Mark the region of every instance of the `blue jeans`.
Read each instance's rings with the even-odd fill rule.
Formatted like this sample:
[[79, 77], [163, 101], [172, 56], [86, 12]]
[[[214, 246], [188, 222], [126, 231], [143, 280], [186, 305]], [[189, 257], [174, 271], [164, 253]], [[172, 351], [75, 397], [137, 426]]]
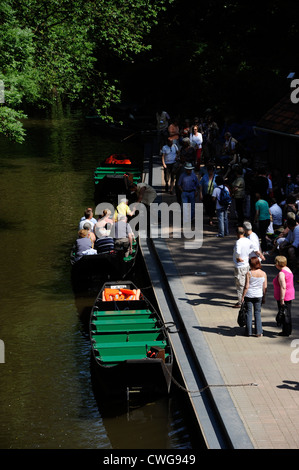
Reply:
[[184, 191], [183, 190], [181, 197], [182, 202], [183, 206], [183, 218], [184, 222], [189, 221], [190, 221], [190, 217], [189, 208], [186, 203], [191, 203], [191, 219], [193, 219], [195, 215], [195, 191], [190, 192]]
[[252, 334], [252, 309], [254, 309], [255, 326], [256, 334], [258, 335], [263, 334], [262, 324], [261, 317], [261, 313], [262, 297], [260, 298], [253, 298], [245, 297], [245, 301], [247, 306], [246, 321], [246, 332], [250, 337]]
[[218, 235], [222, 237], [225, 235], [229, 235], [228, 222], [228, 214], [227, 210], [225, 211], [223, 211], [218, 209], [216, 210], [218, 222]]

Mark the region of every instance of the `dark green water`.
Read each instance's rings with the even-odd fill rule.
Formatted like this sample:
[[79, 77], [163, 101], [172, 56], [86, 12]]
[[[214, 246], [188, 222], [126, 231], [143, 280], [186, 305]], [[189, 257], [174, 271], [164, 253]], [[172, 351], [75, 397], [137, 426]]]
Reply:
[[56, 120], [29, 120], [26, 124], [28, 135], [25, 145], [12, 144], [1, 137], [0, 164], [0, 294], [1, 298], [0, 325], [0, 339], [5, 343], [5, 363], [0, 363], [0, 449], [139, 449], [168, 449], [191, 448], [191, 441], [183, 413], [178, 407], [179, 400], [175, 396], [106, 417], [101, 414], [92, 389], [90, 371], [90, 347], [79, 314], [84, 307], [92, 304], [93, 297], [75, 299], [71, 288], [69, 258], [70, 248], [76, 235], [77, 226], [85, 207], [93, 206], [93, 170], [103, 156], [122, 152], [142, 158], [142, 148], [128, 143], [120, 148], [119, 142], [109, 140], [86, 128], [79, 118]]

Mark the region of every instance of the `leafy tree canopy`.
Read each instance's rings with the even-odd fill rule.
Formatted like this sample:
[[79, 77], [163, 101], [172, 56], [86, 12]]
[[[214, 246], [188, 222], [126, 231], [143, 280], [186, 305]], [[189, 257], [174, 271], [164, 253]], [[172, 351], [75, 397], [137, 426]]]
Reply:
[[87, 105], [93, 105], [100, 115], [106, 115], [111, 103], [120, 101], [120, 90], [114, 78], [110, 76], [108, 62], [115, 57], [125, 61], [130, 61], [139, 53], [151, 47], [142, 40], [156, 22], [159, 14], [171, 0], [160, 0], [153, 2], [145, 0], [4, 0], [0, 4], [0, 76], [5, 88], [5, 98], [0, 105], [0, 132], [20, 143], [24, 140], [24, 131], [20, 120], [25, 117], [24, 110], [26, 106], [47, 107], [58, 99], [65, 103], [78, 101]]

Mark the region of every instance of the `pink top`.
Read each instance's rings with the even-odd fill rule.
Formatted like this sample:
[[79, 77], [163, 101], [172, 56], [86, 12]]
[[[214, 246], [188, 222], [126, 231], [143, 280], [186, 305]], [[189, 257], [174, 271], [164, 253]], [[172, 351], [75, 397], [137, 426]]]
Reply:
[[[286, 288], [286, 290], [284, 300], [286, 301], [293, 300], [295, 297], [295, 292], [293, 280], [293, 273], [286, 271], [283, 269], [280, 271], [283, 272], [285, 276]], [[274, 290], [274, 297], [276, 300], [280, 300], [280, 285], [278, 279], [278, 275], [274, 278], [273, 282]]]

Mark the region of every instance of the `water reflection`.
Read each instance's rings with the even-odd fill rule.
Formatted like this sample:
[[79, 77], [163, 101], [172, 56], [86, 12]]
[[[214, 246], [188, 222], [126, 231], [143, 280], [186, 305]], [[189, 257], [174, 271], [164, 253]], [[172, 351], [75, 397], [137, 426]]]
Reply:
[[[13, 144], [1, 138], [0, 171], [1, 196], [0, 201], [0, 233], [1, 255], [0, 285], [1, 305], [0, 339], [5, 343], [5, 364], [0, 364], [0, 448], [25, 449], [69, 449], [149, 448], [174, 448], [190, 446], [190, 439], [178, 403], [172, 398], [140, 406], [108, 417], [95, 398], [90, 373], [90, 348], [85, 324], [94, 299], [94, 293], [74, 298], [70, 279], [69, 253], [77, 231], [77, 224], [85, 208], [93, 205], [93, 170], [104, 155], [120, 152], [119, 143], [106, 139], [87, 128], [80, 119], [64, 120], [33, 120], [26, 123], [28, 129], [27, 140], [23, 145]], [[121, 151], [138, 158], [142, 157], [141, 148], [126, 141]]]

